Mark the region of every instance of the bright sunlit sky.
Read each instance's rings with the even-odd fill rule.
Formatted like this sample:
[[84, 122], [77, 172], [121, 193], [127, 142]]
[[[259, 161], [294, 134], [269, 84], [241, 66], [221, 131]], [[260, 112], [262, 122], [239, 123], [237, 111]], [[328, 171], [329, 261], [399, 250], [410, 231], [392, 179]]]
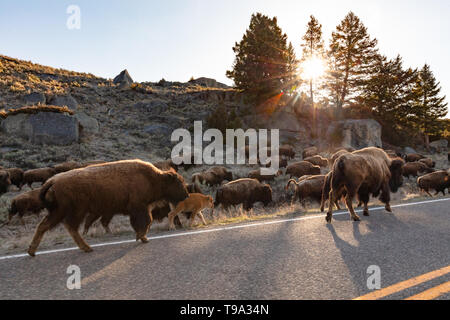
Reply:
[[[368, 28], [370, 34], [378, 39], [380, 51], [390, 57], [401, 54], [407, 66], [420, 67], [426, 62], [430, 64], [446, 95], [450, 96], [450, 70], [448, 60], [450, 56], [450, 0], [376, 0], [352, 1], [316, 0], [312, 1], [288, 0], [269, 1], [263, 0], [220, 1], [216, 0], [70, 0], [0, 0], [0, 54], [28, 60], [45, 65], [90, 73], [111, 79], [126, 67], [135, 81], [158, 81], [162, 78], [173, 81], [187, 81], [191, 77], [211, 77], [228, 84], [233, 84], [225, 75], [226, 70], [230, 69], [234, 59], [232, 48], [235, 42], [240, 40], [249, 24], [252, 13], [261, 12], [270, 16], [277, 16], [279, 24], [300, 55], [300, 40], [306, 30], [306, 25], [312, 13], [323, 26], [325, 41], [329, 39], [333, 30], [350, 10], [354, 11]], [[70, 4], [78, 5], [81, 9], [81, 30], [70, 30], [65, 26], [69, 15], [65, 12]]]

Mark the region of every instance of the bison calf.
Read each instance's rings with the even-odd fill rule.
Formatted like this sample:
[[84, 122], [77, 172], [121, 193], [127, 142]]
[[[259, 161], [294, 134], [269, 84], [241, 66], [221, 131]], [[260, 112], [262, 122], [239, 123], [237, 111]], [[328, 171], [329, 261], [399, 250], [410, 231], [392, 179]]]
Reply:
[[175, 230], [174, 219], [177, 215], [183, 212], [191, 212], [190, 222], [190, 226], [192, 228], [195, 217], [199, 215], [204, 225], [207, 224], [201, 211], [207, 208], [214, 209], [214, 202], [212, 197], [201, 194], [190, 194], [188, 198], [178, 204], [172, 212], [170, 212], [168, 216], [169, 220], [169, 230]]
[[324, 175], [314, 176], [308, 177], [298, 182], [296, 180], [292, 179], [289, 181], [285, 189], [288, 190], [292, 183], [295, 185], [295, 189], [294, 202], [297, 198], [304, 208], [307, 204], [305, 203], [306, 199], [311, 199], [319, 203], [321, 202], [322, 198], [322, 192], [324, 183], [326, 178]]
[[38, 215], [45, 209], [44, 205], [39, 196], [41, 191], [40, 189], [29, 191], [19, 195], [13, 198], [9, 211], [8, 224], [14, 216], [18, 215], [18, 216], [23, 226], [24, 224], [23, 217], [27, 214], [33, 214]]
[[409, 162], [404, 165], [403, 170], [403, 176], [407, 178], [411, 176], [416, 177], [418, 177], [419, 173], [429, 173], [434, 172], [434, 169], [433, 169], [429, 167], [425, 164], [420, 162]]

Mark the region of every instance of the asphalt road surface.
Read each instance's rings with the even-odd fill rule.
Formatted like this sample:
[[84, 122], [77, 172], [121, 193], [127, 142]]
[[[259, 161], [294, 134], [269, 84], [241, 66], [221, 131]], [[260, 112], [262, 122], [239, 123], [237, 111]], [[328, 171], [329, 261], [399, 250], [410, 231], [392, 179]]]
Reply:
[[[332, 225], [327, 225], [323, 215], [311, 216], [295, 219], [277, 220], [205, 229], [197, 231], [162, 234], [152, 238], [148, 244], [125, 241], [95, 247], [93, 253], [87, 254], [78, 250], [56, 251], [44, 253], [32, 258], [20, 255], [16, 256], [0, 257], [0, 299], [199, 299], [203, 300], [218, 299], [273, 299], [277, 300], [320, 299], [353, 299], [358, 297], [380, 299], [402, 299], [413, 297], [428, 299], [450, 299], [450, 198], [395, 206], [393, 215], [379, 208], [373, 209], [370, 217], [362, 217], [361, 223], [351, 222], [347, 212], [336, 215]], [[68, 273], [67, 268], [71, 265], [79, 266], [81, 273], [81, 290], [71, 290], [67, 288]], [[367, 287], [369, 266], [379, 266], [382, 291], [374, 291]]]

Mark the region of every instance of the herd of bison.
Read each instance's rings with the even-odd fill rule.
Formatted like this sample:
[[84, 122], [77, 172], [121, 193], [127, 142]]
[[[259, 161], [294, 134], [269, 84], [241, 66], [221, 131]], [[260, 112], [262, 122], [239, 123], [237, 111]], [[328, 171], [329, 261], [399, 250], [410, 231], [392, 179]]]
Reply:
[[[328, 203], [327, 222], [331, 223], [334, 206], [340, 209], [340, 201], [344, 201], [354, 222], [360, 220], [353, 207], [353, 200], [357, 198], [365, 216], [369, 215], [368, 204], [371, 196], [377, 198], [386, 205], [386, 210], [392, 212], [390, 205], [391, 192], [397, 192], [403, 183], [403, 178], [416, 177], [419, 188], [430, 196], [433, 190], [438, 194], [450, 188], [450, 170], [436, 170], [434, 161], [419, 154], [399, 154], [393, 151], [376, 148], [366, 148], [361, 150], [339, 149], [329, 158], [322, 157], [316, 147], [309, 148], [303, 151], [303, 161], [293, 162], [296, 154], [292, 146], [287, 145], [280, 148], [280, 170], [272, 175], [262, 175], [260, 169], [249, 173], [248, 178], [233, 179], [234, 174], [225, 167], [216, 166], [191, 176], [191, 183], [187, 184], [178, 172], [181, 167], [187, 170], [194, 165], [188, 164], [175, 165], [171, 159], [153, 164], [138, 160], [110, 162], [97, 161], [82, 163], [71, 161], [50, 167], [24, 171], [18, 168], [0, 168], [0, 195], [12, 190], [21, 190], [24, 185], [28, 185], [31, 191], [18, 194], [11, 202], [7, 224], [16, 216], [24, 223], [23, 216], [27, 214], [37, 214], [46, 209], [48, 213], [38, 226], [28, 252], [33, 257], [45, 233], [62, 223], [81, 250], [88, 252], [92, 250], [79, 233], [80, 226], [83, 222], [85, 235], [93, 223], [99, 219], [106, 232], [110, 232], [109, 225], [113, 217], [119, 214], [129, 216], [131, 225], [136, 233], [136, 241], [148, 242], [146, 237], [153, 221], [160, 221], [167, 217], [171, 229], [175, 228], [174, 223], [181, 225], [178, 215], [183, 213], [192, 223], [197, 215], [205, 222], [201, 211], [207, 208], [213, 209], [220, 206], [224, 209], [242, 204], [245, 210], [250, 210], [258, 201], [266, 207], [273, 202], [273, 190], [270, 184], [277, 176], [286, 175], [286, 190], [294, 187], [294, 198], [304, 205], [307, 199], [319, 202], [323, 213]], [[203, 195], [201, 184], [217, 187], [214, 200], [211, 195]], [[31, 189], [38, 183], [42, 184], [39, 189]], [[325, 175], [320, 173], [330, 171]]]

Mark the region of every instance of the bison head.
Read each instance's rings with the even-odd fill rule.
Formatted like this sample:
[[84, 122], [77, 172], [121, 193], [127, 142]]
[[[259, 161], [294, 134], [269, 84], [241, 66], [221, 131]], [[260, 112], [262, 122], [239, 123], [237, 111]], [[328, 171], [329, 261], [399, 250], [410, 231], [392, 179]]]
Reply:
[[174, 205], [176, 205], [180, 202], [185, 200], [188, 196], [188, 191], [183, 178], [179, 174], [172, 172], [167, 172], [164, 174], [163, 189], [166, 200]]
[[391, 177], [389, 183], [391, 191], [395, 193], [403, 184], [403, 174], [402, 176], [403, 171], [403, 167], [405, 163], [403, 160], [399, 159], [394, 159], [396, 160], [393, 160], [390, 166]]
[[230, 181], [230, 182], [233, 181], [233, 176], [232, 172], [227, 172], [225, 176], [225, 180]]
[[266, 206], [272, 202], [272, 190], [270, 186], [268, 185], [263, 185], [261, 191], [262, 189], [261, 195], [262, 197], [261, 202]]
[[0, 171], [0, 194], [5, 193], [6, 193], [8, 189], [11, 184], [10, 176], [8, 172], [4, 171]]

